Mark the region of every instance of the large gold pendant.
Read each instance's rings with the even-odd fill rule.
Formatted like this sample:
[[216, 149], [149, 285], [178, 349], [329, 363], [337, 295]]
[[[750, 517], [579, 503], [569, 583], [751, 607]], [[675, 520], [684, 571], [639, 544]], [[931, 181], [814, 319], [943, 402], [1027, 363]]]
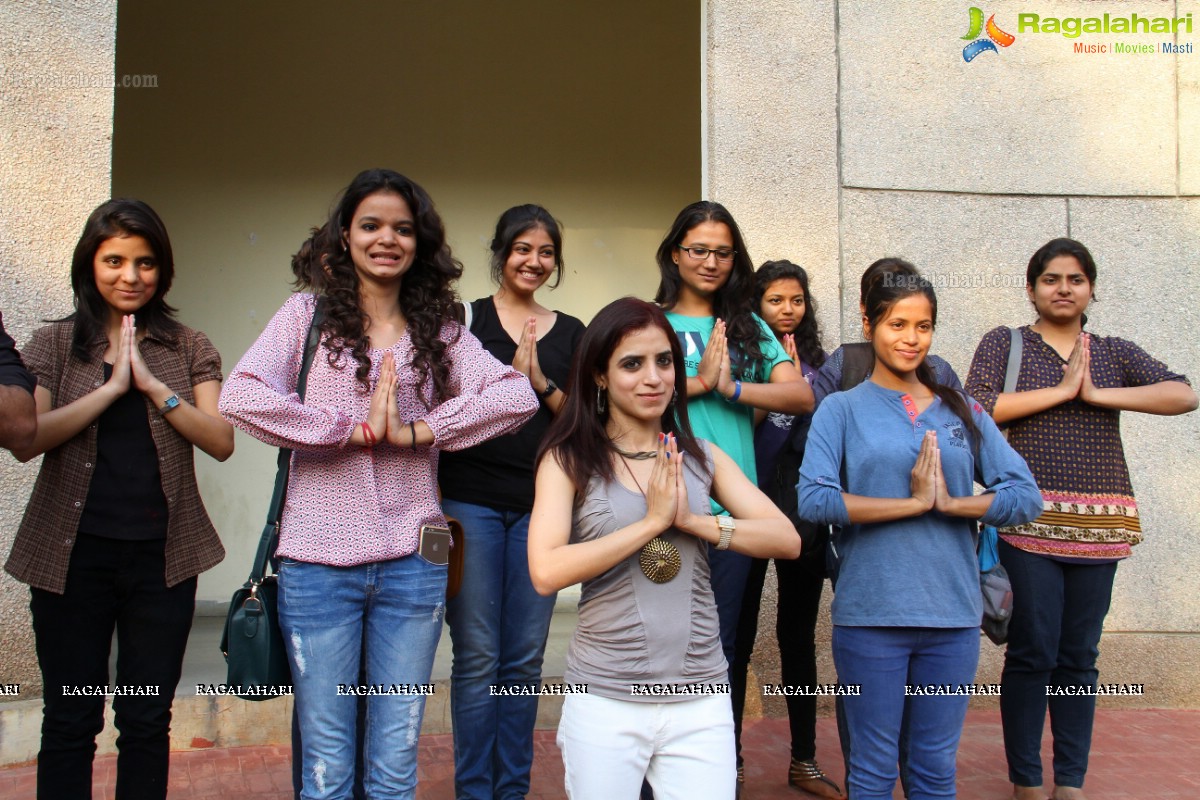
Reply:
[[681, 565], [681, 558], [678, 548], [673, 544], [660, 536], [653, 539], [643, 546], [640, 552], [639, 561], [642, 572], [650, 580], [656, 583], [666, 583], [673, 579], [679, 572]]

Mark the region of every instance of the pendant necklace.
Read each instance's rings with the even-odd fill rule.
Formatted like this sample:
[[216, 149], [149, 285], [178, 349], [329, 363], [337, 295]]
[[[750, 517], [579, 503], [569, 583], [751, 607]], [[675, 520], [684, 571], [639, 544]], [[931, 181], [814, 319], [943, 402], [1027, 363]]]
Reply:
[[[660, 535], [647, 542], [641, 549], [639, 556], [639, 565], [644, 575], [653, 582], [661, 584], [671, 581], [678, 574], [681, 567], [681, 557], [677, 546]], [[626, 458], [637, 460], [647, 460], [657, 455], [657, 452], [641, 452], [634, 454], [627, 454], [618, 449], [617, 452]], [[645, 500], [646, 493], [627, 462], [621, 461]]]

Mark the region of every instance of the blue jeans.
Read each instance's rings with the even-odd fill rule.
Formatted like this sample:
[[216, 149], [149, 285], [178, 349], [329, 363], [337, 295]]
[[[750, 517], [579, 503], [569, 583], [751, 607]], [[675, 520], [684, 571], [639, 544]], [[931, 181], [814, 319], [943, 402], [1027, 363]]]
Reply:
[[454, 740], [456, 797], [482, 800], [524, 798], [529, 791], [533, 752], [533, 733], [538, 709], [538, 696], [492, 696], [490, 686], [540, 686], [543, 656], [556, 597], [543, 597], [534, 590], [529, 576], [527, 545], [529, 514], [443, 499], [443, 512], [462, 521], [465, 533], [464, 571], [461, 592], [448, 603], [447, 615], [453, 646], [451, 701]]
[[1094, 695], [1047, 696], [1046, 686], [1096, 686], [1098, 675], [1096, 662], [1104, 618], [1108, 612], [1117, 564], [1069, 564], [1020, 550], [1000, 540], [999, 555], [1012, 583], [1014, 602], [1002, 680], [1001, 713], [1010, 780], [1020, 786], [1039, 786], [1043, 783], [1040, 751], [1045, 715], [1049, 709], [1053, 742], [1054, 785], [1081, 788], [1086, 774], [1095, 710]]
[[[978, 628], [947, 628], [852, 627], [834, 625], [832, 646], [840, 684], [861, 687], [860, 696], [846, 696], [844, 705], [851, 741], [849, 791], [854, 800], [891, 800], [898, 775], [899, 742], [905, 707], [905, 685], [970, 685], [974, 679], [978, 661], [980, 636]], [[967, 695], [931, 695], [909, 697], [909, 799], [955, 798], [955, 758], [968, 704]]]
[[415, 797], [417, 745], [424, 707], [424, 695], [417, 690], [429, 682], [444, 611], [446, 567], [432, 565], [416, 556], [349, 567], [339, 567], [281, 559], [279, 613], [284, 640], [288, 642], [295, 692], [295, 710], [302, 733], [303, 767], [302, 800], [343, 800], [351, 796], [355, 768], [357, 697], [343, 688], [358, 686], [361, 658], [366, 657], [365, 675], [368, 686], [412, 687], [408, 693], [377, 694], [368, 697], [363, 757], [365, 793], [371, 799]]

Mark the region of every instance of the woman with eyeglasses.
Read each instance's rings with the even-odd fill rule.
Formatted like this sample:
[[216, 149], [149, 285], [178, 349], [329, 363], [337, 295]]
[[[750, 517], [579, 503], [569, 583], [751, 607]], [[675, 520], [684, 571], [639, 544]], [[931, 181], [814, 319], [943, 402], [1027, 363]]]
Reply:
[[[814, 410], [813, 392], [769, 327], [754, 313], [755, 291], [754, 268], [736, 221], [725, 207], [713, 201], [699, 201], [682, 209], [656, 253], [661, 278], [655, 301], [664, 311], [682, 346], [687, 377], [688, 412], [695, 435], [718, 445], [732, 459], [751, 482], [757, 482], [753, 437], [756, 410], [799, 415]], [[751, 558], [710, 547], [712, 585], [718, 608], [722, 646], [727, 662], [733, 662], [735, 634]], [[715, 502], [712, 511], [719, 516], [726, 511]]]

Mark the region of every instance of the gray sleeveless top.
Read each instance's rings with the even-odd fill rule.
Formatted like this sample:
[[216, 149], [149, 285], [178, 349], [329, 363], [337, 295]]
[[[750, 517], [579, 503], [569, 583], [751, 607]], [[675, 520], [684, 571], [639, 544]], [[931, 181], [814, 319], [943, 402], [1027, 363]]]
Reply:
[[[720, 645], [718, 616], [711, 586], [706, 542], [673, 528], [661, 534], [679, 549], [682, 563], [679, 573], [664, 585], [650, 581], [640, 569], [638, 553], [582, 584], [577, 626], [568, 651], [564, 682], [586, 683], [590, 694], [616, 699], [658, 703], [695, 699], [700, 694], [728, 692], [727, 665]], [[592, 477], [574, 514], [571, 542], [595, 540], [643, 518], [647, 510], [644, 496], [616, 482]], [[685, 477], [689, 505], [694, 514], [710, 515], [710, 480], [685, 460]], [[713, 687], [694, 695], [661, 693], [653, 686]], [[701, 441], [710, 475], [714, 465], [707, 442]], [[632, 688], [651, 685], [650, 691]]]

